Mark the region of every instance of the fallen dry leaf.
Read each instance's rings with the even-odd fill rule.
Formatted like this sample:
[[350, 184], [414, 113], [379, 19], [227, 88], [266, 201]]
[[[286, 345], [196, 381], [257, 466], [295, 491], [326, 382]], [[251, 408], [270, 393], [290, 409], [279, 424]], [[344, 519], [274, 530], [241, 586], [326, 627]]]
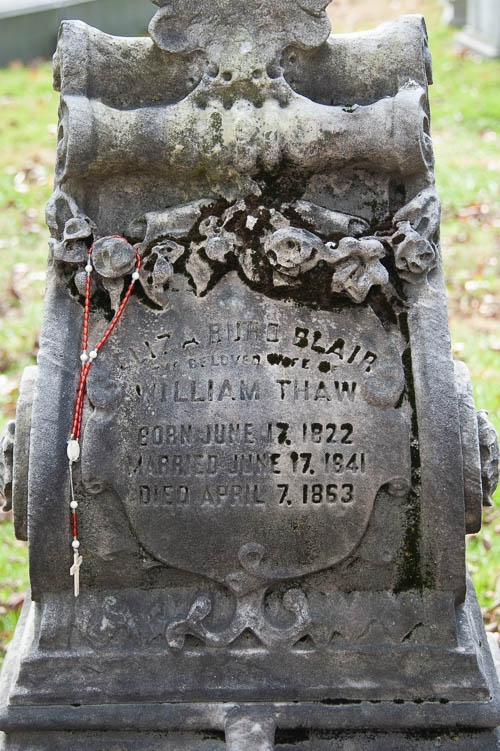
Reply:
[[16, 610], [24, 604], [26, 593], [24, 592], [13, 592], [4, 604], [4, 607], [8, 610]]

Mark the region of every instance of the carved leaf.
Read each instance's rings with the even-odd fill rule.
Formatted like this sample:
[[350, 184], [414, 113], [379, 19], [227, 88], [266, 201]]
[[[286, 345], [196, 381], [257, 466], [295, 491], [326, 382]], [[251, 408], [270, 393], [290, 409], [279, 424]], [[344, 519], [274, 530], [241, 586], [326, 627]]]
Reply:
[[385, 286], [389, 280], [388, 273], [379, 260], [385, 253], [383, 245], [379, 241], [370, 238], [359, 240], [347, 236], [339, 242], [338, 248], [334, 248], [329, 244], [335, 266], [331, 288], [333, 292], [346, 294], [355, 302], [360, 303], [365, 300], [371, 288], [376, 285]]
[[243, 248], [238, 254], [238, 259], [240, 267], [246, 277], [253, 282], [258, 282], [260, 279], [259, 271], [257, 267], [255, 255], [256, 255], [256, 251], [250, 248]]
[[407, 204], [394, 215], [393, 222], [396, 227], [402, 222], [409, 222], [412, 228], [422, 236], [427, 239], [432, 239], [439, 228], [441, 211], [440, 202], [432, 186], [423, 190], [419, 193]]
[[190, 257], [186, 265], [186, 270], [194, 282], [197, 294], [201, 295], [205, 293], [213, 275], [213, 272], [209, 264], [201, 258], [198, 252], [193, 252]]
[[495, 428], [489, 418], [487, 410], [481, 410], [477, 412], [481, 467], [481, 476], [483, 495], [483, 506], [489, 506], [493, 505], [492, 498], [498, 485], [499, 477], [499, 452], [498, 437]]
[[63, 235], [63, 240], [68, 241], [86, 239], [91, 237], [95, 228], [87, 217], [81, 216], [76, 216], [76, 217], [69, 219], [65, 224]]
[[152, 252], [162, 256], [172, 265], [185, 253], [185, 247], [171, 240], [165, 240], [153, 246]]
[[78, 215], [69, 219], [65, 223], [63, 233], [63, 238], [61, 242], [51, 239], [49, 243], [54, 255], [54, 259], [68, 263], [79, 264], [86, 261], [91, 238], [95, 230], [95, 226], [91, 220], [82, 215]]
[[145, 251], [164, 238], [169, 237], [177, 239], [186, 237], [200, 219], [203, 209], [213, 204], [213, 199], [201, 199], [188, 203], [170, 207], [161, 211], [149, 212], [131, 222], [127, 230], [127, 236], [137, 242], [143, 242], [142, 249]]
[[283, 210], [291, 209], [297, 213], [301, 218], [312, 226], [316, 232], [326, 237], [336, 234], [341, 234], [356, 237], [368, 231], [370, 225], [363, 219], [343, 212], [333, 211], [304, 200], [299, 200], [292, 203], [283, 205]]
[[88, 255], [88, 248], [86, 244], [83, 240], [70, 240], [59, 242], [52, 239], [49, 242], [55, 260], [73, 264], [79, 264], [84, 263]]
[[157, 245], [155, 250], [146, 258], [140, 271], [140, 279], [143, 289], [146, 294], [153, 302], [162, 307], [166, 305], [167, 301], [167, 293], [168, 283], [173, 274], [173, 267], [169, 260], [160, 252], [156, 249]]
[[103, 278], [102, 283], [104, 288], [108, 294], [110, 302], [110, 307], [113, 312], [116, 312], [120, 306], [121, 298], [124, 288], [124, 278]]
[[278, 230], [290, 226], [290, 222], [284, 215], [271, 207], [270, 212], [269, 224], [274, 230]]

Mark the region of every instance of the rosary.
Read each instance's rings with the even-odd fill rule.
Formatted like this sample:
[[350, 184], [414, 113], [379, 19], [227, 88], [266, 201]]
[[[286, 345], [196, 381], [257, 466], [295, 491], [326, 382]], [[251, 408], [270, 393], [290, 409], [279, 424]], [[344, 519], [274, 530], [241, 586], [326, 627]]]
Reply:
[[[72, 527], [72, 537], [73, 563], [70, 569], [70, 574], [73, 578], [74, 586], [74, 596], [78, 598], [80, 589], [80, 570], [83, 560], [80, 550], [80, 542], [78, 538], [78, 524], [77, 515], [78, 503], [75, 498], [73, 479], [73, 466], [80, 458], [80, 441], [83, 406], [85, 395], [87, 378], [92, 365], [118, 322], [128, 302], [135, 284], [139, 277], [139, 271], [141, 267], [141, 259], [137, 249], [133, 248], [136, 258], [135, 269], [131, 276], [131, 281], [121, 303], [103, 336], [93, 350], [88, 352], [88, 341], [92, 272], [94, 268], [92, 263], [93, 243], [89, 249], [86, 269], [86, 284], [83, 323], [83, 327], [80, 380], [75, 402], [71, 432], [67, 447], [67, 454], [69, 462], [70, 494], [70, 503]], [[130, 243], [120, 236], [114, 234], [113, 237]]]

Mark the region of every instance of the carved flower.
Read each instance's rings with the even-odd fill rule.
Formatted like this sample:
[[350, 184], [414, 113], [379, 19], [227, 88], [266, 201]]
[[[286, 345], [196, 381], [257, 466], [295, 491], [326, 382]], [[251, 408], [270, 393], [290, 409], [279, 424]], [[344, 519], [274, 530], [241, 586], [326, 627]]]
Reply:
[[209, 263], [208, 263], [196, 252], [192, 252], [186, 264], [186, 271], [190, 276], [196, 290], [196, 295], [201, 295], [206, 292], [213, 277], [213, 271]]
[[402, 222], [397, 225], [397, 230], [390, 240], [394, 248], [395, 262], [401, 276], [409, 282], [414, 282], [424, 274], [431, 270], [434, 266], [436, 261], [436, 255], [431, 243], [412, 228], [410, 222]]
[[204, 294], [207, 290], [214, 273], [209, 263], [199, 253], [203, 250], [208, 260], [220, 263], [225, 263], [229, 254], [233, 253], [237, 254], [243, 244], [241, 239], [234, 233], [225, 229], [225, 225], [238, 213], [244, 208], [244, 202], [239, 202], [238, 204], [230, 208], [220, 217], [211, 215], [201, 221], [198, 229], [201, 236], [206, 238], [198, 243], [191, 243], [191, 254], [186, 267], [195, 285], [197, 294]]
[[89, 239], [92, 237], [95, 227], [91, 221], [82, 215], [71, 218], [65, 223], [62, 242], [58, 242], [54, 240], [50, 241], [55, 260], [62, 261], [67, 263], [78, 264], [85, 262], [88, 253]]
[[[102, 279], [102, 283], [109, 296], [112, 310], [116, 311], [119, 307], [124, 285], [124, 276], [133, 271], [136, 261], [135, 250], [125, 239], [111, 236], [105, 236], [94, 243], [92, 258], [93, 266]], [[83, 280], [80, 275], [78, 280], [75, 280], [80, 291]]]
[[220, 263], [224, 263], [228, 254], [235, 251], [242, 245], [241, 241], [235, 234], [224, 229], [222, 220], [215, 216], [209, 216], [200, 223], [199, 228], [200, 234], [207, 239], [196, 246], [200, 249], [203, 248], [206, 254], [209, 259]]
[[101, 238], [95, 242], [92, 256], [95, 269], [103, 278], [119, 279], [132, 271], [136, 262], [136, 256], [133, 248], [127, 241], [122, 238], [109, 236]]
[[379, 241], [369, 238], [357, 240], [351, 237], [341, 239], [336, 249], [331, 243], [327, 245], [331, 253], [331, 261], [335, 266], [331, 288], [333, 292], [347, 294], [353, 301], [360, 303], [365, 300], [372, 286], [379, 285], [384, 286], [388, 281], [388, 272], [380, 261], [384, 254], [384, 247]]
[[319, 238], [307, 230], [290, 227], [285, 227], [269, 235], [264, 242], [264, 252], [269, 262], [274, 269], [273, 281], [277, 285], [297, 285], [299, 275], [315, 267], [320, 259], [325, 254], [326, 248]]

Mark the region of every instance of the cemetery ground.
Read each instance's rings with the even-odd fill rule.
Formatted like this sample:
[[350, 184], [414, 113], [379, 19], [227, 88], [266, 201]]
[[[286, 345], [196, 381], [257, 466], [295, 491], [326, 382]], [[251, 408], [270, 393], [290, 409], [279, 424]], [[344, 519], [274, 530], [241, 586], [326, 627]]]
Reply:
[[[440, 26], [441, 7], [436, 0], [371, 0], [339, 0], [331, 14], [336, 32], [366, 27], [404, 12], [425, 12], [428, 23], [436, 84], [430, 89], [438, 192], [443, 204], [442, 245], [446, 270], [450, 321], [454, 355], [467, 363], [472, 375], [477, 407], [488, 409], [493, 422], [500, 431], [500, 200], [500, 100], [498, 96], [500, 61], [482, 61], [455, 51], [453, 40], [454, 31]], [[48, 233], [44, 223], [44, 206], [51, 192], [57, 125], [57, 94], [52, 91], [50, 63], [45, 62], [27, 67], [14, 65], [0, 72], [0, 432], [6, 420], [14, 416], [20, 376], [24, 367], [35, 362], [42, 309]], [[496, 506], [486, 510], [483, 530], [468, 541], [468, 557], [488, 630], [500, 632], [500, 492], [496, 494]], [[8, 513], [0, 517], [0, 657], [14, 629], [28, 581], [26, 544], [15, 540]]]

